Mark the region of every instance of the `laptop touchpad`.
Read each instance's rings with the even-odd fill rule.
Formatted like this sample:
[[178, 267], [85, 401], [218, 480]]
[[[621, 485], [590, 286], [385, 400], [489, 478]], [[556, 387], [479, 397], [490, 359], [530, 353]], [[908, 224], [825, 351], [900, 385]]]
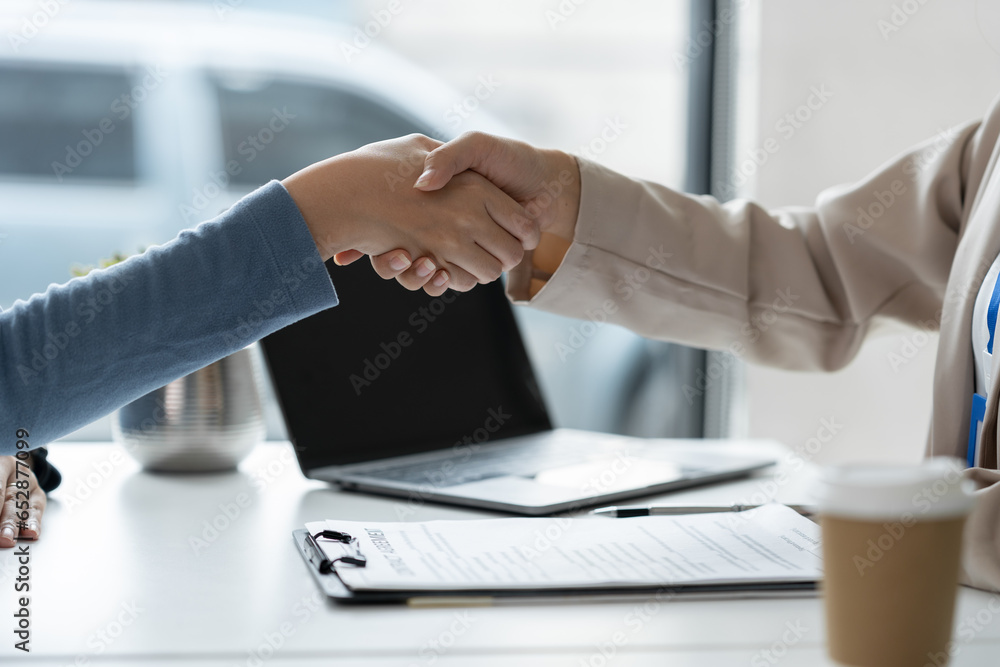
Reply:
[[534, 475], [505, 475], [458, 485], [442, 490], [449, 494], [466, 495], [481, 499], [507, 503], [514, 502], [521, 506], [542, 506], [572, 501], [622, 490], [640, 488], [672, 481], [683, 477], [683, 470], [680, 466], [660, 461], [621, 458], [617, 459], [603, 459], [584, 463], [551, 468]]
[[534, 475], [534, 482], [544, 485], [571, 488], [588, 493], [606, 493], [667, 483], [684, 477], [682, 468], [678, 465], [668, 462], [634, 458], [620, 457], [613, 459], [592, 461], [544, 470]]

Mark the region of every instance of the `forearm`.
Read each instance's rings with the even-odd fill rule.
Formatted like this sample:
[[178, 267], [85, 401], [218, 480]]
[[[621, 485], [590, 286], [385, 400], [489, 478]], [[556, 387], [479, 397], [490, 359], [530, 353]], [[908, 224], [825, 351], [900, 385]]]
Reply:
[[560, 266], [574, 239], [581, 206], [581, 173], [576, 157], [560, 151], [535, 149], [538, 153], [540, 162], [548, 167], [548, 175], [543, 178], [541, 193], [527, 206], [529, 214], [533, 214], [541, 229], [539, 244], [534, 250], [526, 251], [524, 259], [509, 275], [510, 291], [524, 299], [532, 297], [544, 286]]
[[217, 218], [125, 262], [51, 289], [0, 314], [0, 453], [14, 453], [15, 429], [27, 429], [33, 447], [44, 445], [154, 389], [225, 356], [290, 323], [336, 304], [336, 296], [314, 242], [295, 204], [280, 184], [272, 183], [250, 195]]
[[[979, 170], [989, 156], [974, 124], [957, 130], [944, 145], [925, 144], [894, 160], [854, 186], [831, 189], [820, 196], [815, 206], [770, 209], [743, 200], [722, 205], [711, 197], [689, 196], [659, 185], [629, 178], [581, 160], [581, 205], [573, 241], [549, 279], [540, 263], [518, 267], [508, 284], [511, 298], [551, 312], [620, 324], [643, 335], [711, 349], [732, 350], [749, 359], [784, 367], [827, 370], [841, 367], [854, 356], [874, 317], [881, 315], [913, 323], [933, 321], [939, 312], [962, 220], [973, 193], [968, 192], [970, 163]], [[859, 216], [884, 192], [894, 192], [892, 206], [883, 205], [876, 225]]]

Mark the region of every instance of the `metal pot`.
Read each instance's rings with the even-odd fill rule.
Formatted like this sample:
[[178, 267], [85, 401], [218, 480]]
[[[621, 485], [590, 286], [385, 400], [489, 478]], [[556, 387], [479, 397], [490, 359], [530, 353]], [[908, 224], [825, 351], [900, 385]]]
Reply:
[[121, 408], [112, 420], [113, 435], [147, 471], [217, 471], [233, 469], [265, 435], [262, 405], [262, 363], [258, 346], [254, 344], [148, 394]]

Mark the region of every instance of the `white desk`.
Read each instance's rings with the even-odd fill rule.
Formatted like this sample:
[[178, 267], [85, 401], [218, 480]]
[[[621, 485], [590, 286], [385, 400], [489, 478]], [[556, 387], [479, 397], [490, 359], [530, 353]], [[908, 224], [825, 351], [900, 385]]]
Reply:
[[[121, 449], [113, 445], [61, 444], [52, 447], [51, 458], [64, 474], [63, 486], [52, 495], [39, 542], [30, 544], [32, 638], [29, 663], [49, 666], [157, 664], [191, 667], [316, 665], [485, 667], [517, 665], [556, 667], [661, 665], [711, 667], [718, 665], [825, 665], [823, 618], [820, 599], [656, 602], [510, 606], [461, 609], [411, 609], [404, 606], [342, 607], [321, 598], [289, 535], [308, 520], [338, 517], [396, 521], [406, 501], [340, 492], [302, 477], [287, 444], [262, 444], [235, 473], [185, 476], [145, 474]], [[990, 594], [963, 589], [955, 623], [977, 618], [952, 665], [996, 665], [1000, 649], [1000, 622], [989, 606]], [[0, 552], [0, 660], [26, 657], [13, 647], [14, 579], [17, 575], [12, 549]], [[751, 495], [769, 476], [664, 496], [672, 503], [725, 502]], [[240, 512], [197, 554], [191, 541], [230, 504]], [[407, 520], [495, 515], [428, 504], [416, 507]], [[801, 500], [811, 476], [805, 473], [781, 489], [781, 500]]]

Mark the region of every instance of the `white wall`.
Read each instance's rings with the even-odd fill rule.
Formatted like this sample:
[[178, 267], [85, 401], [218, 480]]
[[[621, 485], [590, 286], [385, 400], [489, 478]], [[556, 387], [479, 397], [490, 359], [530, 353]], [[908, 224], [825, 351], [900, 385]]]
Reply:
[[[993, 0], [851, 0], [821, 3], [792, 0], [757, 0], [750, 13], [759, 19], [757, 53], [759, 68], [744, 100], [755, 115], [756, 136], [743, 139], [751, 145], [775, 134], [775, 121], [804, 102], [811, 86], [825, 85], [834, 96], [763, 165], [749, 193], [766, 205], [811, 204], [818, 193], [830, 185], [858, 180], [896, 153], [950, 126], [981, 117], [1000, 88], [1000, 13], [988, 7]], [[923, 346], [910, 362], [893, 370], [887, 355], [902, 352], [905, 341], [914, 339], [914, 331], [900, 331], [868, 341], [857, 359], [844, 371], [830, 374], [794, 373], [756, 367], [748, 368], [749, 428], [751, 436], [776, 438], [794, 447], [802, 447], [822, 426], [821, 420], [832, 418], [844, 428], [816, 454], [816, 461], [915, 459], [921, 455], [928, 424], [936, 339]], [[892, 25], [893, 6], [915, 12], [895, 15], [900, 29], [883, 34], [879, 21]]]

